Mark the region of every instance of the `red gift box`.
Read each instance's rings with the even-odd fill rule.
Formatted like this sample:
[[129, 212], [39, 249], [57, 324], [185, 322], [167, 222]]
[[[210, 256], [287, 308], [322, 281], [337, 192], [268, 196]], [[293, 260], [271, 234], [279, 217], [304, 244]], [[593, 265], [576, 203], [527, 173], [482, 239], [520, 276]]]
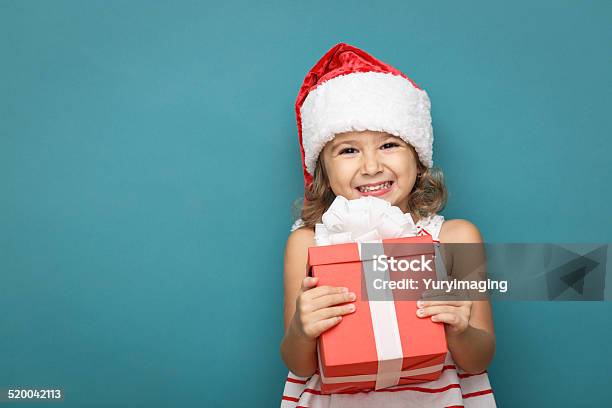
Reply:
[[[391, 290], [393, 300], [385, 302], [368, 296], [366, 287], [363, 283], [364, 263], [361, 245], [373, 245], [369, 243], [347, 243], [335, 245], [312, 247], [308, 248], [308, 268], [311, 276], [319, 277], [318, 286], [326, 285], [346, 287], [356, 294], [356, 312], [345, 315], [340, 323], [323, 333], [318, 340], [319, 370], [323, 394], [351, 391], [366, 391], [394, 386], [436, 380], [441, 374], [447, 351], [447, 347], [443, 323], [436, 323], [427, 318], [419, 318], [416, 314], [416, 296], [423, 288], [411, 292], [410, 301], [400, 295], [400, 289]], [[435, 251], [431, 235], [387, 239], [378, 244], [385, 255], [398, 259], [434, 259]], [[436, 279], [435, 262], [431, 261], [433, 272], [403, 271], [388, 272], [392, 279], [400, 272], [404, 278], [413, 278], [419, 281], [428, 278]]]

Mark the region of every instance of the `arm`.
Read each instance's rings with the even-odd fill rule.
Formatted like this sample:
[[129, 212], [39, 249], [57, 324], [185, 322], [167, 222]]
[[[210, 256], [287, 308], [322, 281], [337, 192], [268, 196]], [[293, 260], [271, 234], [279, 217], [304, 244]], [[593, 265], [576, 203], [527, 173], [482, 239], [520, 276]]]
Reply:
[[[486, 370], [493, 358], [495, 351], [495, 336], [493, 332], [492, 324], [491, 309], [489, 301], [473, 301], [472, 306], [471, 315], [469, 319], [469, 324], [464, 332], [456, 335], [447, 334], [447, 341], [449, 349], [457, 365], [467, 372], [476, 373]], [[491, 321], [490, 325], [486, 322]]]
[[313, 236], [309, 230], [299, 229], [290, 234], [285, 248], [284, 267], [284, 319], [285, 335], [281, 343], [281, 357], [290, 371], [299, 376], [306, 377], [310, 376], [315, 372], [317, 364], [316, 349], [316, 340], [308, 339], [300, 335], [291, 323], [295, 312], [297, 296], [300, 289], [300, 283], [307, 275], [307, 247], [313, 244]]
[[[495, 351], [495, 339], [491, 306], [488, 300], [471, 301], [467, 300], [458, 301], [426, 301], [419, 306], [424, 310], [422, 314], [416, 313], [421, 317], [431, 317], [433, 321], [444, 322], [448, 346], [450, 352], [457, 365], [467, 372], [475, 373], [485, 371], [492, 359]], [[466, 277], [456, 276], [464, 271], [477, 271], [477, 276], [470, 279], [486, 279], [486, 273], [484, 268], [471, 263], [480, 259], [484, 259], [484, 248], [480, 245], [472, 245], [469, 252], [459, 246], [453, 250], [451, 275], [459, 279]], [[440, 243], [461, 243], [482, 244], [482, 238], [477, 228], [471, 223], [465, 220], [452, 220], [444, 223], [440, 235]]]
[[339, 306], [333, 305], [349, 302], [355, 299], [353, 294], [349, 293], [345, 288], [325, 286], [316, 287], [318, 278], [307, 277], [307, 250], [309, 246], [315, 246], [314, 233], [307, 229], [298, 229], [290, 235], [286, 245], [284, 265], [284, 286], [285, 290], [284, 309], [284, 318], [285, 334], [280, 347], [281, 357], [290, 371], [298, 376], [307, 377], [313, 375], [317, 367], [316, 341], [318, 336], [341, 321], [341, 316], [354, 311], [350, 304]]

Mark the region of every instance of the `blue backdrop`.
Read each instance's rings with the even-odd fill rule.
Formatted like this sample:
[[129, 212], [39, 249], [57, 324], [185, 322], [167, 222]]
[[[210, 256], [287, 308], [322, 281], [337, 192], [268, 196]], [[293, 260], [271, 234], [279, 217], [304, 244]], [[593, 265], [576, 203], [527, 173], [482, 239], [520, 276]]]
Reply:
[[[304, 74], [331, 45], [344, 41], [364, 49], [409, 74], [431, 96], [435, 139], [434, 162], [445, 171], [451, 196], [443, 216], [472, 220], [490, 242], [611, 242], [611, 176], [611, 2], [520, 1], [505, 5], [482, 1], [464, 3], [451, 1], [366, 3], [313, 1], [299, 3], [100, 1], [5, 1], [0, 2], [0, 240], [0, 387], [63, 387], [66, 407], [97, 406], [278, 406], [286, 373], [278, 352], [282, 333], [282, 267], [284, 247], [291, 221], [291, 203], [303, 192], [293, 103]], [[505, 303], [494, 305], [498, 347], [490, 377], [499, 406], [602, 406], [608, 403], [612, 304], [608, 303]]]

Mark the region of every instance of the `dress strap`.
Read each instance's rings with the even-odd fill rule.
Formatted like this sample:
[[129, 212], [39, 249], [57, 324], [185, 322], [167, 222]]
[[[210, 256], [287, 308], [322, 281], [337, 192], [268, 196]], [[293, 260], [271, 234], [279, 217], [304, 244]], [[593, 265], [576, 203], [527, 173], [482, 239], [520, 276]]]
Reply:
[[293, 224], [291, 228], [291, 232], [292, 232], [303, 226], [304, 224], [303, 220], [300, 218], [301, 219], [297, 219]]
[[417, 223], [417, 235], [427, 234], [432, 236], [434, 243], [435, 256], [436, 276], [439, 281], [447, 280], [449, 276], [447, 269], [440, 251], [440, 245], [439, 236], [444, 219], [444, 216], [433, 214], [428, 217], [421, 220]]
[[444, 217], [437, 214], [433, 214], [429, 216], [418, 221], [416, 225], [418, 230], [417, 234], [426, 233], [432, 236], [432, 239], [437, 242], [439, 242], [439, 235], [442, 225], [444, 221]]

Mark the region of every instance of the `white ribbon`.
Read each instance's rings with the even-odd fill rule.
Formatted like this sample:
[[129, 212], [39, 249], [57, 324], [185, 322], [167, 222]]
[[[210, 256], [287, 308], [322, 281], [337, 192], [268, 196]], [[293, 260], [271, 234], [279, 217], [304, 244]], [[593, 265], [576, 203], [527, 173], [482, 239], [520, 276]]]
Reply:
[[[371, 273], [372, 263], [371, 254], [362, 255], [362, 244], [369, 244], [368, 252], [374, 251], [380, 255], [385, 254], [381, 240], [416, 235], [418, 231], [409, 212], [404, 214], [401, 210], [384, 200], [369, 196], [354, 200], [349, 200], [338, 195], [322, 218], [323, 224], [315, 224], [315, 239], [318, 246], [354, 242], [358, 243], [360, 258], [363, 262], [366, 282], [374, 281], [366, 276]], [[392, 290], [388, 289], [382, 290], [378, 289], [373, 293], [374, 288], [368, 285], [368, 297], [378, 361], [378, 372], [374, 374], [327, 378], [322, 375], [324, 370], [320, 369], [322, 382], [329, 384], [366, 381], [376, 381], [375, 390], [398, 385], [401, 377], [437, 372], [442, 367], [436, 366], [412, 370], [402, 371], [403, 353]]]
[[[403, 359], [403, 352], [392, 290], [387, 287], [375, 291], [373, 285], [367, 285], [367, 292], [378, 361], [378, 370], [376, 376], [376, 390], [398, 385], [401, 375]], [[359, 253], [362, 263], [365, 282], [373, 282], [376, 277], [373, 268], [372, 254], [384, 255], [384, 249], [382, 241], [377, 242], [358, 243]], [[389, 280], [388, 272], [385, 272], [384, 280]], [[368, 253], [364, 254], [364, 247]]]
[[370, 196], [363, 197], [355, 200], [348, 200], [344, 197], [338, 195], [322, 217], [322, 223], [316, 224], [315, 229], [315, 239], [318, 246], [338, 244], [352, 242], [359, 242], [413, 236], [417, 234], [417, 228], [410, 214], [404, 214], [399, 207], [393, 206], [387, 201]]

